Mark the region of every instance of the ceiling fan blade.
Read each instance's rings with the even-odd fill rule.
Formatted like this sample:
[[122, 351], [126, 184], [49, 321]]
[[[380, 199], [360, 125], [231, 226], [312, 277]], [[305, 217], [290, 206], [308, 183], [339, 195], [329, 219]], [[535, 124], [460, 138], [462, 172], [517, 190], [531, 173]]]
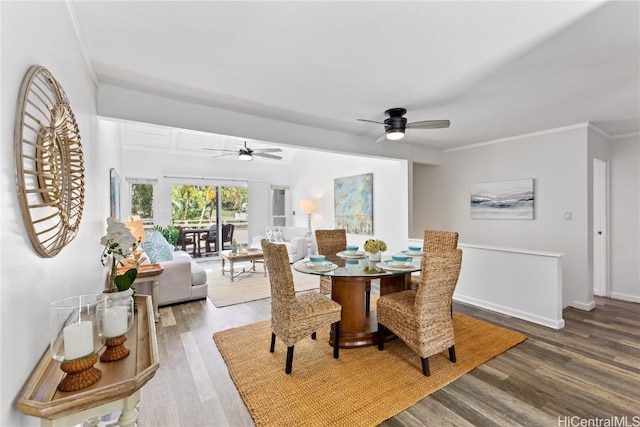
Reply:
[[449, 120], [428, 120], [426, 121], [419, 121], [415, 122], [407, 123], [406, 128], [409, 129], [426, 129], [447, 128], [451, 125]]
[[233, 155], [238, 153], [234, 151], [235, 152], [223, 154], [212, 156], [211, 157], [211, 158], [215, 158], [220, 157]]
[[282, 149], [278, 148], [267, 148], [263, 149], [254, 149], [253, 151], [254, 153], [258, 152], [265, 153], [278, 152], [282, 152]]
[[212, 148], [202, 148], [202, 150], [215, 151], [233, 152], [236, 153], [239, 151], [237, 150], [222, 149]]
[[384, 133], [374, 140], [374, 143], [376, 143], [380, 142], [384, 140], [386, 140], [386, 132]]
[[372, 123], [385, 125], [385, 123], [371, 120], [365, 119], [357, 119], [355, 120], [360, 121]]
[[267, 158], [280, 160], [283, 157], [264, 153], [254, 151], [252, 155], [257, 156]]

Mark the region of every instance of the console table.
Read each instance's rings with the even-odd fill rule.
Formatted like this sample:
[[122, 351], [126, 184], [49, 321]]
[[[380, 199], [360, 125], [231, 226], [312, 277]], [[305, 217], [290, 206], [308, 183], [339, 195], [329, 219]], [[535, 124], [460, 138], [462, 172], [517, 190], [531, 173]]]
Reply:
[[[136, 283], [149, 281], [152, 282], [152, 301], [154, 318], [155, 322], [158, 322], [160, 317], [158, 306], [158, 277], [164, 270], [160, 264], [155, 263], [153, 264], [143, 264], [138, 266], [137, 271], [137, 275], [132, 285], [135, 285]], [[123, 274], [131, 267], [118, 267], [117, 274]]]
[[40, 418], [42, 427], [71, 426], [99, 418], [118, 411], [122, 411], [116, 424], [123, 427], [136, 425], [138, 413], [136, 407], [140, 399], [140, 390], [155, 374], [159, 366], [158, 352], [155, 325], [150, 296], [136, 295], [137, 310], [133, 326], [127, 334], [127, 340], [125, 344], [131, 351], [129, 356], [119, 361], [106, 363], [98, 361], [95, 366], [102, 371], [101, 379], [87, 388], [73, 392], [62, 392], [56, 389], [64, 374], [60, 368], [60, 363], [52, 359], [48, 348], [20, 393], [14, 406], [26, 415]]

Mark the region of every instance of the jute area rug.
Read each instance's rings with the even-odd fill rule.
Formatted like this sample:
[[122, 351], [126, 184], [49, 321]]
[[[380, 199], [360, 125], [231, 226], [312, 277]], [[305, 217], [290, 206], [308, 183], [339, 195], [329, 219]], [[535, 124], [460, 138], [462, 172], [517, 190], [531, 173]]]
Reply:
[[[209, 298], [212, 302], [218, 308], [271, 297], [269, 277], [264, 277], [264, 263], [257, 263], [256, 268], [257, 273], [244, 273], [234, 278], [234, 282], [231, 282], [227, 264], [227, 271], [222, 276], [220, 260], [213, 262], [204, 262], [200, 264], [207, 271], [208, 294]], [[319, 288], [319, 276], [301, 273], [292, 269], [296, 292], [306, 291]], [[242, 270], [243, 265], [247, 271], [250, 267], [251, 263], [236, 263], [233, 270], [238, 271]]]
[[284, 374], [286, 346], [277, 339], [275, 353], [270, 353], [270, 320], [215, 333], [213, 337], [227, 365], [230, 374], [257, 426], [374, 426], [408, 408], [429, 394], [450, 383], [474, 368], [525, 340], [527, 336], [454, 312], [457, 364], [450, 363], [446, 352], [429, 358], [431, 377], [422, 376], [421, 359], [400, 340], [389, 341], [381, 353], [376, 346], [353, 349], [341, 349], [339, 359], [333, 359], [332, 350], [328, 343], [328, 331], [318, 331], [316, 342], [307, 337], [295, 345], [292, 374]]

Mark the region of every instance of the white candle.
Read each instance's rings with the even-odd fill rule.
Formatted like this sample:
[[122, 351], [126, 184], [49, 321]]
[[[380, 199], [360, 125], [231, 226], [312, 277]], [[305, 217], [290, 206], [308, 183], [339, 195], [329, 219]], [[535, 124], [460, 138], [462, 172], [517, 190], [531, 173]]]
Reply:
[[104, 320], [105, 330], [105, 336], [108, 338], [118, 337], [126, 333], [128, 324], [128, 307], [124, 306], [114, 306], [116, 307], [109, 308], [105, 310]]
[[64, 354], [65, 360], [71, 360], [80, 358], [88, 355], [92, 353], [94, 349], [93, 340], [93, 325], [91, 321], [80, 321], [82, 322], [72, 324], [63, 328], [64, 346]]

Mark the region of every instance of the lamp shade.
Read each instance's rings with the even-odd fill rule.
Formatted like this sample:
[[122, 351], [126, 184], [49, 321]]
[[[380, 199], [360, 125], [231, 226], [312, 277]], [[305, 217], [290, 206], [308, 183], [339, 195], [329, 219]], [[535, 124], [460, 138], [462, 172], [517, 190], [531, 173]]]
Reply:
[[301, 211], [308, 215], [313, 214], [316, 210], [317, 206], [315, 200], [311, 199], [302, 199], [300, 203], [300, 207]]
[[131, 232], [136, 241], [141, 243], [146, 241], [146, 237], [143, 222], [139, 218], [137, 219], [133, 218], [128, 221], [124, 222], [124, 224]]

